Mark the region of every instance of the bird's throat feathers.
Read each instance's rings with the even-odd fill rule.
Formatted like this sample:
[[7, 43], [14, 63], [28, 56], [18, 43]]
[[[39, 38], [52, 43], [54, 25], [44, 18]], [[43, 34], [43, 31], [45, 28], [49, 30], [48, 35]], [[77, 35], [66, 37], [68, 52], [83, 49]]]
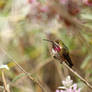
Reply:
[[53, 45], [53, 49], [58, 52], [61, 51], [61, 47], [58, 45]]

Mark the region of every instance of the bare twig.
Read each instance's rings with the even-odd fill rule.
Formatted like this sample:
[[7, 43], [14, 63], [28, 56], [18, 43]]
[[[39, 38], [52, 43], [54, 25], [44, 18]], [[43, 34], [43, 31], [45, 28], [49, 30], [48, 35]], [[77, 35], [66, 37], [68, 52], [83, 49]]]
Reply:
[[2, 69], [2, 78], [4, 85], [4, 92], [10, 92], [10, 91], [7, 87], [6, 79], [5, 78], [4, 71]]
[[30, 75], [30, 74], [23, 69], [15, 60], [14, 58], [13, 58], [9, 55], [8, 54], [2, 47], [1, 49], [4, 53], [6, 55], [11, 59], [13, 60], [13, 61], [23, 73], [25, 73], [27, 77], [35, 83], [41, 88], [43, 92], [47, 92], [46, 91], [41, 83], [35, 79], [31, 76]]
[[81, 76], [74, 70], [68, 66], [65, 62], [62, 62], [62, 64], [66, 67], [74, 74], [82, 81], [90, 88], [92, 89], [92, 85], [90, 85], [88, 81]]

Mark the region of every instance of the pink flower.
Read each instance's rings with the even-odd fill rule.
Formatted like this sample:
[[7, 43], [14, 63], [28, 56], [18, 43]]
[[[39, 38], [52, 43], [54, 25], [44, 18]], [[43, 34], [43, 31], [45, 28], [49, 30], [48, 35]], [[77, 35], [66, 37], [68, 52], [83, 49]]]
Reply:
[[75, 92], [80, 92], [81, 88], [79, 88], [78, 89], [77, 84], [73, 84], [72, 87], [72, 91]]

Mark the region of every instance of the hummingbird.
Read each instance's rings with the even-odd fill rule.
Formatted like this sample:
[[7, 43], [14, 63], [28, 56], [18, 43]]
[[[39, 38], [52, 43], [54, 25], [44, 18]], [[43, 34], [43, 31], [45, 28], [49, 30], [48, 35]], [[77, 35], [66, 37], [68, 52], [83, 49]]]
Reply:
[[59, 63], [65, 62], [71, 69], [73, 65], [73, 64], [71, 59], [69, 55], [69, 51], [65, 44], [64, 44], [62, 40], [56, 40], [54, 41], [46, 39], [42, 39], [49, 42], [52, 44], [52, 56], [59, 61], [61, 62]]

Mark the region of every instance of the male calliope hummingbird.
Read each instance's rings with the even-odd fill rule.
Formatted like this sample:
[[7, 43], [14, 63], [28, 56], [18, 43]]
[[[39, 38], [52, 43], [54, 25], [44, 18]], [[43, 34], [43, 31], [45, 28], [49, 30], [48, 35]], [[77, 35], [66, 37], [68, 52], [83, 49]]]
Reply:
[[69, 53], [68, 49], [65, 45], [61, 40], [51, 41], [52, 40], [42, 39], [44, 40], [52, 43], [52, 54], [54, 58], [60, 61], [61, 64], [63, 61], [66, 62], [67, 65], [71, 68], [72, 68], [73, 64], [69, 55]]

